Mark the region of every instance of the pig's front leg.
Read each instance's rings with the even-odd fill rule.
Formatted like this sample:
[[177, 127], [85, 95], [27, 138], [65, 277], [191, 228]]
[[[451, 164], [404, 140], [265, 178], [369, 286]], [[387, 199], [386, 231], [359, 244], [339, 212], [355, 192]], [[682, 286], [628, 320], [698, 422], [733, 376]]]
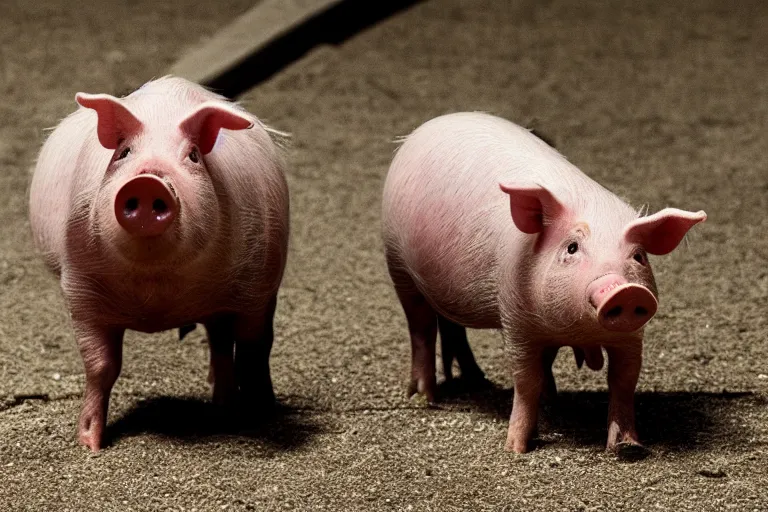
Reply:
[[80, 443], [88, 447], [91, 451], [96, 452], [102, 447], [111, 390], [121, 371], [122, 357], [122, 345], [124, 330], [91, 325], [89, 323], [74, 321], [74, 329], [78, 345], [84, 364], [86, 381], [84, 398], [78, 425], [78, 438]]
[[275, 407], [275, 397], [271, 377], [269, 360], [274, 337], [273, 321], [275, 312], [277, 299], [275, 294], [261, 311], [237, 316], [235, 322], [235, 377], [242, 401], [249, 406], [256, 406], [261, 413], [267, 411]]
[[623, 448], [639, 448], [640, 446], [635, 428], [634, 395], [640, 372], [642, 359], [642, 342], [632, 342], [625, 345], [606, 347], [606, 351], [608, 355], [608, 376], [609, 396], [608, 431], [607, 450], [618, 451]]
[[538, 419], [538, 408], [545, 381], [543, 355], [540, 348], [536, 349], [521, 347], [516, 351], [514, 366], [514, 394], [512, 410], [505, 449], [519, 453], [527, 452], [530, 441], [536, 430]]

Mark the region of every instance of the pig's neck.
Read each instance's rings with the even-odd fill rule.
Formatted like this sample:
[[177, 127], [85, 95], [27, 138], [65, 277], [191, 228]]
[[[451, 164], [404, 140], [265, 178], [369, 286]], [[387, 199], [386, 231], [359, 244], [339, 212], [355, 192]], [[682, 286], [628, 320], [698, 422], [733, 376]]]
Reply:
[[62, 286], [75, 315], [91, 318], [94, 322], [147, 332], [153, 332], [173, 328], [183, 324], [201, 322], [226, 307], [228, 300], [221, 294], [232, 289], [226, 285], [228, 277], [222, 269], [227, 268], [226, 262], [212, 260], [220, 251], [209, 251], [210, 256], [202, 256], [191, 262], [151, 267], [119, 261], [95, 250], [83, 261], [89, 261], [89, 265], [68, 265], [62, 276]]

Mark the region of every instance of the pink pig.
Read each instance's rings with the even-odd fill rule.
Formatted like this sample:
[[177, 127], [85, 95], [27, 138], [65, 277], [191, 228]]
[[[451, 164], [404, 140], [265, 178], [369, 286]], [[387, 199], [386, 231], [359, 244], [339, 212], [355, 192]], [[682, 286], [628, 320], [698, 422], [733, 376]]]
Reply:
[[560, 346], [573, 346], [577, 361], [597, 370], [603, 366], [602, 346], [608, 354], [609, 413], [607, 449], [642, 450], [634, 426], [634, 393], [641, 366], [643, 327], [657, 310], [657, 291], [647, 254], [662, 255], [673, 251], [692, 226], [707, 219], [704, 211], [693, 213], [669, 207], [645, 217], [569, 163], [562, 155], [527, 130], [501, 118], [481, 113], [456, 113], [429, 120], [407, 137], [393, 160], [384, 186], [382, 228], [389, 271], [407, 319], [412, 349], [412, 378], [409, 394], [424, 393], [429, 401], [435, 400], [435, 343], [438, 330], [441, 338], [445, 376], [449, 380], [454, 357], [466, 379], [484, 379], [467, 342], [466, 327], [500, 329], [512, 363], [515, 393], [505, 449], [525, 453], [536, 428], [540, 395], [557, 393], [551, 367]]
[[32, 180], [30, 194], [30, 220], [35, 242], [50, 269], [59, 277], [85, 368], [86, 388], [78, 429], [79, 441], [95, 452], [102, 446], [110, 393], [121, 369], [123, 335], [126, 328], [149, 333], [203, 322], [207, 331], [211, 352], [209, 380], [212, 384], [214, 402], [230, 404], [239, 397], [248, 405], [269, 407], [274, 401], [269, 365], [276, 298], [285, 267], [289, 229], [289, 200], [279, 135], [250, 114], [222, 97], [181, 78], [166, 77], [150, 82], [124, 98], [78, 93], [75, 98], [81, 107], [59, 124], [43, 145]]

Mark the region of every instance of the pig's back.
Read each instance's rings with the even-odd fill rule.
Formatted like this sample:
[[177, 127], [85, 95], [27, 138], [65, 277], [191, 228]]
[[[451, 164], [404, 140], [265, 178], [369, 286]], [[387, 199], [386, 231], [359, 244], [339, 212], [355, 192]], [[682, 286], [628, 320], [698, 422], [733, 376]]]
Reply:
[[408, 136], [394, 158], [384, 186], [382, 228], [389, 259], [402, 267], [438, 312], [465, 326], [479, 328], [500, 328], [497, 299], [498, 255], [502, 244], [505, 259], [519, 257], [530, 239], [515, 228], [510, 215], [509, 198], [498, 188], [501, 181], [540, 181], [544, 179], [539, 162], [542, 158], [562, 158], [553, 149], [521, 127], [497, 117], [480, 113], [459, 113], [438, 117], [424, 124]]

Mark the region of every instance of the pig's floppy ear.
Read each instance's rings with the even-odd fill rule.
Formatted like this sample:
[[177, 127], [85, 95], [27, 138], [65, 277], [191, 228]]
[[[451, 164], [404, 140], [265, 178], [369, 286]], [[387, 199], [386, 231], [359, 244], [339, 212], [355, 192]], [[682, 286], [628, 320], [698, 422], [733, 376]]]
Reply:
[[107, 149], [116, 149], [120, 140], [140, 130], [143, 125], [118, 98], [107, 94], [89, 94], [80, 92], [75, 95], [78, 105], [95, 110], [98, 116], [97, 133], [100, 144]]
[[639, 243], [648, 253], [656, 255], [664, 255], [673, 251], [683, 239], [686, 234], [695, 224], [705, 221], [707, 217], [705, 211], [690, 212], [674, 208], [666, 208], [654, 214], [637, 219], [626, 226], [624, 232], [625, 240], [631, 243]]
[[502, 183], [500, 187], [502, 191], [509, 195], [511, 214], [516, 227], [521, 231], [528, 234], [534, 234], [540, 232], [555, 219], [562, 215], [566, 210], [549, 190], [538, 186], [508, 186]]
[[196, 142], [203, 154], [209, 153], [213, 148], [221, 129], [236, 130], [249, 129], [255, 124], [245, 113], [220, 102], [206, 102], [186, 117], [179, 125], [180, 129]]

